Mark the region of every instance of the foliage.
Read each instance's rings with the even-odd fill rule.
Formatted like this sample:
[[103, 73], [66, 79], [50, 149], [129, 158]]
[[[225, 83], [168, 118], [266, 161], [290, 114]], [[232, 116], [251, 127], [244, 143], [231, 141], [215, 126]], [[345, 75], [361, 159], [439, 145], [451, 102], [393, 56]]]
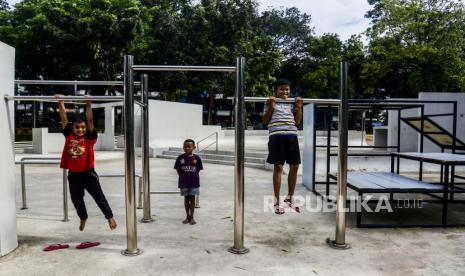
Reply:
[[[256, 0], [24, 0], [11, 9], [4, 0], [0, 0], [0, 40], [16, 48], [16, 77], [26, 79], [81, 79], [112, 80], [121, 79], [123, 55], [134, 54], [136, 64], [225, 65], [235, 65], [238, 55], [246, 58], [246, 87], [248, 95], [263, 96], [270, 95], [273, 81], [279, 77], [289, 78], [293, 85], [293, 94], [305, 97], [337, 97], [339, 86], [339, 63], [344, 60], [350, 63], [350, 93], [353, 98], [374, 97], [413, 97], [420, 91], [465, 91], [465, 9], [461, 1], [431, 0], [367, 0], [372, 7], [365, 16], [371, 20], [370, 28], [364, 33], [369, 39], [365, 47], [361, 34], [355, 34], [346, 41], [342, 41], [336, 34], [315, 35], [311, 22], [311, 15], [300, 12], [297, 8], [271, 9], [259, 14]], [[150, 75], [151, 90], [164, 92], [171, 99], [187, 98], [195, 102], [204, 91], [229, 95], [234, 93], [234, 73], [185, 73], [159, 73]]]
[[367, 59], [362, 68], [362, 77], [368, 84], [366, 92], [377, 97], [389, 96], [394, 97], [409, 97], [414, 96], [421, 91], [465, 91], [465, 34], [465, 10], [463, 4], [455, 1], [433, 0], [370, 0], [373, 8], [366, 16], [370, 18], [372, 22], [371, 27], [366, 31], [370, 38]]

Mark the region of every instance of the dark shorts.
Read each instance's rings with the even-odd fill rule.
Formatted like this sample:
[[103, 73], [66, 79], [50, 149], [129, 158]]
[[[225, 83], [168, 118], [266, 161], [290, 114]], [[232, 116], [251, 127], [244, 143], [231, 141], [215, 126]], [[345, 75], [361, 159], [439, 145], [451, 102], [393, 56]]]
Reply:
[[180, 192], [181, 196], [197, 196], [201, 193], [199, 193], [199, 188], [180, 188]]
[[266, 162], [271, 164], [278, 165], [284, 165], [285, 162], [291, 165], [297, 165], [301, 163], [300, 152], [298, 140], [297, 136], [274, 135], [269, 137], [268, 147], [269, 153]]

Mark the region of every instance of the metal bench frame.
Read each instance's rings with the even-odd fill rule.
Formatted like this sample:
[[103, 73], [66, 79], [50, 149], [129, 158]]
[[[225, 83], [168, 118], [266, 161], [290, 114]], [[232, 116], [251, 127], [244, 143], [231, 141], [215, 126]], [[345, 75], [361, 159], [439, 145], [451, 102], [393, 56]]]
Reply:
[[[425, 188], [410, 188], [407, 186], [401, 189], [397, 188], [384, 188], [380, 186], [379, 188], [361, 188], [348, 177], [347, 180], [347, 186], [357, 192], [360, 199], [363, 199], [363, 194], [369, 193], [374, 194], [390, 194], [390, 203], [394, 201], [393, 194], [400, 194], [404, 193], [415, 194], [422, 194], [441, 193], [442, 197], [441, 200], [428, 200], [428, 202], [438, 203], [442, 203], [442, 210], [441, 223], [437, 224], [372, 224], [362, 223], [363, 208], [357, 210], [356, 225], [359, 228], [399, 228], [422, 227], [450, 227], [465, 226], [464, 224], [447, 224], [447, 209], [449, 201], [448, 199], [449, 189], [446, 185], [438, 185], [437, 189]], [[337, 180], [337, 176], [333, 174], [329, 174], [331, 179]], [[416, 180], [421, 183], [432, 185], [434, 184], [427, 183]], [[385, 173], [388, 174], [399, 175], [392, 173]]]

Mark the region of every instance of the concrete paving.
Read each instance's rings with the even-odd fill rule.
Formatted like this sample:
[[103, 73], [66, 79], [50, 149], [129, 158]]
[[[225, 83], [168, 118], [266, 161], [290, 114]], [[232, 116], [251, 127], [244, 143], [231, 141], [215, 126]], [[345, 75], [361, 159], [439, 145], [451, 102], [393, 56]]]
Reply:
[[[303, 210], [301, 214], [287, 212], [280, 216], [264, 211], [264, 196], [272, 195], [271, 172], [246, 168], [245, 225], [245, 244], [251, 251], [245, 255], [233, 255], [226, 250], [233, 244], [233, 167], [205, 163], [205, 169], [201, 174], [201, 208], [196, 210], [197, 225], [183, 225], [184, 212], [182, 196], [176, 195], [152, 195], [152, 211], [156, 222], [146, 224], [138, 223], [139, 246], [144, 252], [136, 257], [121, 256], [120, 251], [126, 248], [124, 193], [124, 178], [101, 178], [101, 182], [119, 225], [116, 230], [110, 231], [104, 218], [90, 197], [85, 195], [89, 213], [89, 221], [84, 232], [78, 232], [78, 218], [70, 203], [70, 222], [62, 222], [61, 171], [55, 166], [27, 166], [27, 192], [29, 209], [21, 210], [19, 166], [17, 166], [17, 193], [19, 246], [15, 251], [0, 259], [0, 275], [236, 275], [452, 275], [465, 275], [465, 232], [463, 228], [410, 229], [355, 229], [353, 213], [348, 218], [347, 241], [352, 245], [352, 249], [343, 251], [329, 248], [325, 243], [326, 237], [335, 237], [335, 214]], [[177, 179], [172, 160], [151, 159], [152, 190], [177, 189]], [[121, 152], [104, 159], [105, 154], [97, 154], [97, 173], [124, 172]], [[42, 252], [44, 246], [55, 243], [69, 243], [72, 248], [50, 252]], [[101, 246], [78, 251], [74, 246], [83, 241], [101, 241]], [[436, 217], [440, 209], [434, 208], [423, 208], [421, 218]], [[419, 218], [418, 210], [409, 210], [399, 216], [406, 220]], [[317, 198], [298, 183], [297, 194], [307, 196], [313, 201]], [[459, 219], [465, 208], [457, 207], [452, 219]], [[142, 210], [137, 210], [138, 218], [142, 218]], [[285, 184], [281, 194], [286, 194], [287, 189]]]

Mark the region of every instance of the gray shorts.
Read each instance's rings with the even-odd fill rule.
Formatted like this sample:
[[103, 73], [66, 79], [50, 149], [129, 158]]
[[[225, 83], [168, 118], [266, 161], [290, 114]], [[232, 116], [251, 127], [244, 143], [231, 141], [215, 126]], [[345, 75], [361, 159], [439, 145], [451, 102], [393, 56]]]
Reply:
[[199, 188], [181, 188], [180, 191], [181, 196], [198, 196], [199, 194]]

